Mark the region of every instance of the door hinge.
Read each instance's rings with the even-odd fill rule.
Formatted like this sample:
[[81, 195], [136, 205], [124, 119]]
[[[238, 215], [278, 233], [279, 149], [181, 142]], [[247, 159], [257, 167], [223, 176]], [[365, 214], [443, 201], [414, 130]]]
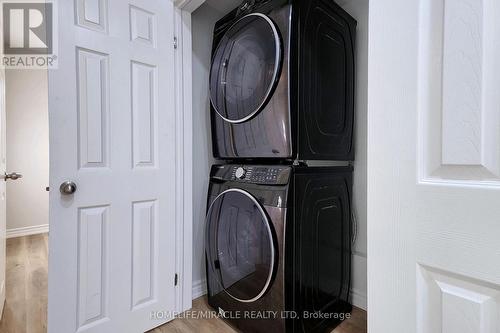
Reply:
[[174, 37], [173, 42], [174, 49], [177, 49], [178, 45], [178, 42], [177, 37]]
[[177, 286], [178, 284], [178, 274], [176, 273], [174, 277], [174, 286]]

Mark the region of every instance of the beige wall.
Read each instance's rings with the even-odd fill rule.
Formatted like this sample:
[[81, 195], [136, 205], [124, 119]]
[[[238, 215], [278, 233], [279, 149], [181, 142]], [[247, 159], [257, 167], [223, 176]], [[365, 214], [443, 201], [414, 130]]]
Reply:
[[6, 70], [6, 103], [7, 125], [7, 172], [20, 172], [24, 177], [16, 181], [8, 181], [7, 188], [7, 230], [48, 224], [48, 193], [45, 189], [49, 182], [49, 143], [48, 120], [48, 102], [47, 73], [43, 70]]

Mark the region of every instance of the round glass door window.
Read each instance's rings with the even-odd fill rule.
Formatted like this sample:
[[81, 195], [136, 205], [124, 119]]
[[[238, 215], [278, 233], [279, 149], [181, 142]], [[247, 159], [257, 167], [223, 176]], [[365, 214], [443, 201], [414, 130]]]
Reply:
[[210, 74], [210, 98], [215, 111], [225, 120], [232, 123], [240, 123], [249, 120], [264, 108], [277, 82], [281, 65], [281, 44], [278, 31], [274, 23], [266, 16], [259, 13], [254, 13], [243, 17], [231, 26], [220, 41], [213, 56]]
[[263, 296], [271, 284], [274, 268], [275, 252], [271, 227], [266, 214], [259, 202], [247, 192], [237, 189], [230, 189], [219, 195], [213, 202], [209, 209], [207, 216], [207, 254], [210, 271], [214, 273], [222, 289], [233, 298], [242, 302], [252, 302]]

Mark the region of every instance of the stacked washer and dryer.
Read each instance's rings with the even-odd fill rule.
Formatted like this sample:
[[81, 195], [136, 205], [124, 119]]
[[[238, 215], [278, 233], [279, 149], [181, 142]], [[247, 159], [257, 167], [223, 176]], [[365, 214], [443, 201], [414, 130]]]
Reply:
[[350, 311], [351, 249], [351, 221], [352, 167], [308, 167], [308, 161], [352, 161], [354, 157], [353, 142], [354, 108], [354, 46], [356, 21], [332, 0], [247, 0], [215, 24], [210, 84], [213, 155], [222, 162], [211, 169], [206, 225], [206, 261], [209, 304], [243, 332], [324, 332], [338, 325]]

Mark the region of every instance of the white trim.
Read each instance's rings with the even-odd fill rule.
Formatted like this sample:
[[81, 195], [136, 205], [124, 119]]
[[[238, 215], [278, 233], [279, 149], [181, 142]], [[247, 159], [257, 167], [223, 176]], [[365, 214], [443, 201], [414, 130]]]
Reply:
[[175, 90], [176, 144], [176, 163], [175, 187], [176, 199], [176, 223], [175, 227], [176, 239], [176, 271], [178, 275], [178, 285], [176, 289], [175, 302], [176, 311], [180, 312], [190, 309], [192, 305], [192, 276], [193, 210], [192, 177], [193, 164], [192, 157], [192, 49], [191, 22], [191, 13], [206, 0], [172, 0], [174, 5], [174, 36], [177, 40], [177, 48], [175, 52]]
[[0, 289], [0, 321], [3, 317], [3, 313], [5, 306], [6, 298], [5, 281], [5, 277], [1, 284]]
[[[351, 288], [351, 299], [352, 305], [363, 310], [367, 310], [367, 294]], [[207, 294], [207, 287], [206, 283], [207, 283], [205, 279], [201, 280], [193, 281], [192, 290], [192, 300], [196, 299]]]
[[6, 234], [6, 238], [10, 238], [26, 236], [38, 234], [47, 233], [49, 232], [49, 225], [47, 224], [43, 224], [45, 225], [41, 225], [25, 227], [9, 229], [7, 229]]
[[192, 291], [192, 298], [193, 300], [198, 298], [206, 294], [207, 294], [207, 283], [205, 279], [201, 279], [203, 280], [198, 280], [193, 282]]
[[353, 251], [352, 255], [351, 288], [351, 303], [355, 306], [364, 310], [368, 309], [367, 308], [367, 257], [365, 253], [356, 251]]
[[183, 11], [189, 14], [190, 14], [205, 2], [207, 0], [171, 0], [174, 2], [174, 6]]
[[351, 301], [352, 305], [358, 308], [362, 309], [366, 311], [367, 309], [367, 297], [366, 293], [363, 293], [358, 290], [354, 289], [351, 289]]

